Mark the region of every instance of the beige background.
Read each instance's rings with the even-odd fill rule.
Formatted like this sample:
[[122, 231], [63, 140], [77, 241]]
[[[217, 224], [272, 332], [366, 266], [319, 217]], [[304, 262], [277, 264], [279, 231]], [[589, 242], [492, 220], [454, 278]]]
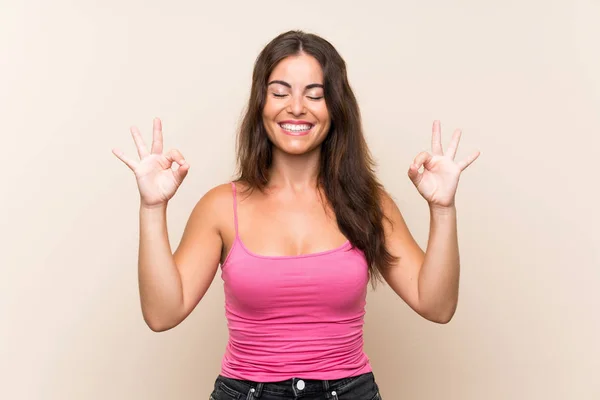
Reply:
[[248, 94], [253, 61], [262, 47], [279, 32], [298, 27], [330, 39], [348, 62], [350, 79], [361, 104], [368, 140], [379, 165], [379, 176], [399, 204], [416, 238], [425, 246], [429, 224], [427, 207], [405, 175], [411, 159], [429, 145], [431, 121], [441, 119], [445, 145], [454, 127], [464, 128], [459, 157], [479, 148], [483, 155], [462, 175], [458, 196], [459, 230], [462, 260], [461, 298], [457, 313], [449, 325], [437, 325], [421, 319], [385, 286], [370, 294], [365, 332], [367, 350], [386, 400], [419, 399], [566, 399], [600, 399], [600, 267], [598, 153], [600, 146], [600, 4], [597, 0], [530, 1], [368, 1], [354, 6], [345, 1], [262, 2], [136, 1], [1, 1], [0, 7], [0, 105], [3, 164], [1, 185], [0, 319], [0, 399], [207, 399], [227, 340], [220, 275], [191, 317], [175, 329], [157, 335], [144, 326], [139, 307], [136, 277], [138, 197], [133, 174], [110, 153], [114, 145], [135, 156], [129, 125], [139, 125], [149, 141], [153, 116], [163, 118], [166, 146], [180, 148], [192, 166], [189, 176], [170, 205], [168, 218], [171, 243], [176, 246], [192, 206], [210, 187], [229, 180], [233, 171], [235, 131]]

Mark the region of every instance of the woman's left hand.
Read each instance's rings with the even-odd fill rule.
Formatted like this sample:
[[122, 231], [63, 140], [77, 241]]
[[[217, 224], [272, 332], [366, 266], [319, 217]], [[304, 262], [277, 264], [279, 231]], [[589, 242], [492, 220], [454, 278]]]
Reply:
[[[443, 151], [441, 141], [440, 121], [435, 121], [433, 125], [432, 142], [432, 152], [421, 152], [415, 158], [408, 171], [409, 177], [416, 187], [419, 192], [431, 206], [438, 207], [449, 207], [454, 206], [455, 196], [461, 172], [465, 169], [479, 157], [480, 152], [476, 151], [462, 161], [456, 162], [454, 160], [461, 135], [461, 131], [457, 129], [454, 133], [450, 143], [445, 153]], [[424, 171], [418, 172], [422, 165]]]

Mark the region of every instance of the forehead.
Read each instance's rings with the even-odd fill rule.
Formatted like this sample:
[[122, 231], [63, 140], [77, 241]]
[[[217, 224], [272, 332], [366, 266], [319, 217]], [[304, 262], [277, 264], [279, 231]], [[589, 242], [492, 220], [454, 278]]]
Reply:
[[323, 83], [323, 74], [322, 69], [318, 61], [312, 56], [305, 54], [296, 55], [287, 57], [277, 64], [269, 77], [269, 81], [276, 79], [277, 80], [283, 80], [293, 85], [296, 84], [300, 84]]

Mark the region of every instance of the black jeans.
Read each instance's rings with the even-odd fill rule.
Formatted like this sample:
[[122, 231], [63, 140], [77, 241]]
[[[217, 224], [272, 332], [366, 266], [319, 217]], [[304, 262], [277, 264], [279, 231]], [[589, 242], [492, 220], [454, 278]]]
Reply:
[[375, 381], [373, 373], [369, 372], [358, 376], [336, 380], [306, 380], [299, 378], [295, 378], [280, 382], [270, 383], [261, 383], [218, 376], [215, 382], [214, 389], [210, 396], [210, 400], [250, 400], [254, 399], [267, 400], [373, 400], [381, 400], [378, 387]]

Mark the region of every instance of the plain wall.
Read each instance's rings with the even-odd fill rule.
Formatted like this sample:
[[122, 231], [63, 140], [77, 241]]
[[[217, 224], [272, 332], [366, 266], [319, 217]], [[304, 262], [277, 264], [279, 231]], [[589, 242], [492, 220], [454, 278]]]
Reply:
[[138, 193], [133, 174], [110, 151], [116, 146], [137, 157], [128, 127], [138, 125], [149, 143], [153, 116], [163, 119], [166, 148], [180, 148], [192, 169], [168, 208], [169, 236], [174, 249], [193, 206], [208, 189], [231, 179], [234, 169], [235, 133], [248, 96], [253, 63], [261, 48], [278, 33], [297, 28], [322, 35], [333, 43], [347, 61], [350, 79], [361, 106], [366, 135], [383, 183], [396, 199], [416, 239], [425, 247], [430, 222], [427, 206], [405, 174], [417, 152], [429, 149], [432, 120], [441, 119], [444, 146], [455, 128], [463, 128], [458, 158], [479, 148], [482, 156], [462, 174], [457, 196], [459, 235], [462, 262], [459, 307], [453, 320], [445, 326], [423, 320], [384, 285], [369, 293], [365, 333], [366, 347], [385, 400], [600, 399], [600, 241], [599, 236], [600, 2], [592, 0], [534, 1], [370, 1], [353, 4], [345, 1], [259, 2], [2, 0], [0, 4], [0, 125], [2, 161], [0, 201], [2, 235], [0, 257], [0, 399], [205, 399], [211, 390], [227, 340], [220, 273], [208, 293], [187, 320], [169, 332], [153, 333], [142, 321], [137, 287]]

